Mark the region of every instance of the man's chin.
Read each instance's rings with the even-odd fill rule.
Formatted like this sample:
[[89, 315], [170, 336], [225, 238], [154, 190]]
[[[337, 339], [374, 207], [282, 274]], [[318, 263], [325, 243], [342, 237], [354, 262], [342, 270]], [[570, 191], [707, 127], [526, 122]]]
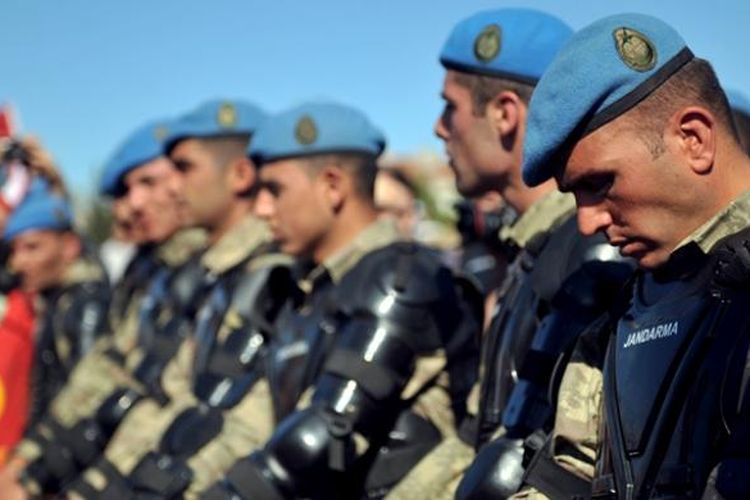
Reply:
[[640, 268], [647, 271], [652, 271], [657, 269], [664, 265], [669, 260], [669, 255], [664, 255], [657, 251], [643, 251], [641, 252], [635, 252], [626, 256], [634, 259]]

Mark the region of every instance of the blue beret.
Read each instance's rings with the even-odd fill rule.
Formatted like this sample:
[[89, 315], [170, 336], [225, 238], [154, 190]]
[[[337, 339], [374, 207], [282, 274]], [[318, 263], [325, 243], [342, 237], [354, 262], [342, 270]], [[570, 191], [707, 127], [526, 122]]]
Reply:
[[531, 98], [524, 148], [523, 179], [530, 186], [537, 185], [554, 176], [558, 168], [562, 151], [587, 134], [623, 114], [645, 98], [694, 57], [683, 39], [673, 28], [656, 18], [639, 14], [621, 14], [604, 18], [576, 32], [559, 53], [539, 82]]
[[746, 115], [750, 116], [750, 100], [743, 94], [738, 91], [734, 90], [725, 90], [729, 103], [732, 109], [739, 112], [743, 113]]
[[103, 195], [116, 196], [122, 187], [122, 182], [125, 175], [136, 168], [161, 156], [163, 151], [163, 142], [169, 130], [169, 126], [167, 120], [161, 120], [148, 123], [134, 131], [119, 147], [111, 158], [105, 165], [100, 184], [100, 193]]
[[40, 191], [26, 198], [22, 203], [9, 217], [3, 234], [5, 241], [10, 241], [22, 233], [32, 230], [70, 230], [73, 226], [73, 214], [69, 203], [59, 196], [51, 193], [44, 193]]
[[266, 119], [266, 113], [253, 104], [237, 100], [214, 100], [202, 104], [197, 108], [190, 112], [177, 118], [171, 125], [169, 134], [165, 140], [165, 150], [169, 151], [180, 140], [191, 137], [213, 137], [233, 135], [249, 135], [254, 133], [261, 122]]
[[366, 116], [357, 110], [343, 105], [326, 102], [304, 104], [270, 118], [259, 128], [251, 141], [248, 152], [257, 165], [287, 157], [297, 157], [324, 153], [357, 152], [378, 156], [385, 148], [385, 139], [380, 130], [373, 126]]
[[536, 83], [556, 54], [572, 34], [572, 29], [559, 19], [545, 13], [530, 9], [509, 8], [494, 10], [482, 11], [462, 21], [456, 25], [442, 49], [440, 60], [444, 67], [464, 72], [503, 77], [532, 84]]

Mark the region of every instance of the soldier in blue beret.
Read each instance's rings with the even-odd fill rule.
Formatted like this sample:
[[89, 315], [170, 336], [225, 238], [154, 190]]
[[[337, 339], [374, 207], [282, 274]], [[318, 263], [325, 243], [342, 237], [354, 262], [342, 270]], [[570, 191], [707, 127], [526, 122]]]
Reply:
[[[481, 312], [479, 301], [470, 301], [434, 252], [411, 242], [400, 241], [393, 221], [379, 218], [373, 198], [376, 162], [385, 145], [384, 137], [361, 112], [341, 104], [317, 102], [302, 105], [272, 117], [261, 127], [251, 142], [250, 155], [259, 167], [260, 187], [255, 211], [266, 220], [283, 252], [295, 256], [307, 271], [299, 284], [301, 294], [281, 317], [269, 349], [267, 379], [279, 425], [263, 447], [239, 461], [228, 471], [226, 479], [210, 489], [203, 498], [355, 498], [382, 496], [440, 437], [446, 421], [463, 418], [466, 395], [476, 376], [477, 354], [475, 343]], [[255, 420], [251, 409], [244, 414], [246, 423]]]
[[[131, 373], [132, 368], [122, 364], [131, 355], [135, 358], [143, 354], [138, 350], [139, 321], [148, 319], [162, 311], [168, 314], [164, 293], [166, 276], [179, 267], [203, 242], [204, 238], [181, 231], [184, 220], [184, 205], [181, 201], [181, 176], [163, 155], [163, 140], [167, 131], [165, 120], [149, 123], [137, 129], [121, 144], [106, 164], [101, 185], [102, 194], [113, 197], [124, 206], [137, 230], [139, 248], [121, 280], [114, 289], [108, 317], [108, 328], [113, 334], [99, 340], [91, 351], [81, 359], [39, 423], [29, 429], [24, 440], [15, 451], [13, 461], [15, 467], [25, 466], [21, 478], [24, 489], [32, 495], [57, 493], [92, 461], [96, 459], [117, 420], [115, 413], [124, 413], [133, 401], [132, 394], [120, 389], [128, 384], [131, 390], [138, 386]], [[82, 442], [92, 446], [81, 448]], [[79, 320], [87, 321], [84, 313]]]
[[[190, 282], [199, 285], [185, 297], [186, 281], [179, 275], [178, 301], [186, 306], [164, 325], [155, 325], [153, 341], [143, 349], [147, 353], [136, 374], [145, 389], [140, 392], [141, 400], [124, 418], [101, 458], [68, 490], [69, 495], [115, 497], [146, 493], [161, 498], [191, 497], [217, 480], [234, 461], [261, 444], [258, 439], [248, 439], [248, 435], [270, 435], [271, 409], [252, 404], [256, 381], [261, 379], [262, 363], [256, 360], [266, 355], [259, 327], [271, 324], [285, 295], [272, 293], [267, 281], [273, 277], [273, 289], [285, 291], [286, 259], [275, 253], [265, 224], [252, 215], [256, 170], [246, 153], [249, 139], [266, 116], [254, 105], [236, 100], [217, 100], [206, 103], [171, 122], [163, 149], [182, 176], [184, 203], [190, 215], [190, 224], [207, 232], [208, 246], [190, 262]], [[243, 428], [252, 427], [249, 432], [237, 432], [237, 427], [225, 426], [223, 421], [241, 408], [246, 397], [257, 413], [254, 419], [241, 418]]]
[[582, 336], [562, 379], [556, 423], [551, 439], [534, 459], [526, 480], [541, 495], [557, 498], [579, 495], [603, 498], [748, 498], [750, 491], [748, 377], [750, 242], [750, 161], [737, 141], [727, 99], [708, 61], [695, 57], [681, 36], [666, 23], [646, 15], [624, 14], [604, 18], [577, 32], [551, 64], [532, 96], [523, 168], [525, 181], [535, 185], [554, 176], [561, 190], [573, 193], [577, 200], [579, 229], [585, 234], [602, 233], [624, 254], [636, 259], [641, 269], [620, 304]]
[[92, 347], [96, 338], [107, 332], [106, 317], [109, 295], [105, 273], [101, 265], [84, 251], [81, 238], [73, 229], [73, 214], [69, 203], [61, 197], [45, 191], [34, 191], [11, 213], [4, 230], [3, 237], [11, 246], [10, 267], [18, 274], [21, 288], [27, 293], [39, 298], [35, 305], [36, 328], [30, 425], [35, 425], [44, 414], [49, 404], [67, 380], [77, 363]]
[[547, 394], [555, 389], [548, 381], [558, 356], [590, 322], [610, 306], [617, 290], [631, 270], [601, 236], [585, 238], [577, 233], [572, 196], [558, 194], [552, 181], [532, 189], [523, 184], [521, 165], [529, 99], [538, 80], [573, 31], [558, 18], [535, 10], [510, 8], [480, 12], [456, 24], [442, 49], [439, 60], [446, 70], [442, 94], [446, 105], [434, 128], [437, 135], [444, 141], [459, 191], [467, 197], [497, 192], [519, 217], [494, 236], [511, 262], [506, 277], [487, 298], [495, 312], [483, 338], [482, 377], [473, 390], [469, 403], [472, 413], [455, 432], [434, 449], [391, 494], [389, 499], [442, 498], [455, 493], [457, 498], [505, 497], [517, 490], [523, 474], [523, 440], [532, 433], [548, 431], [553, 422], [553, 410], [547, 402]]

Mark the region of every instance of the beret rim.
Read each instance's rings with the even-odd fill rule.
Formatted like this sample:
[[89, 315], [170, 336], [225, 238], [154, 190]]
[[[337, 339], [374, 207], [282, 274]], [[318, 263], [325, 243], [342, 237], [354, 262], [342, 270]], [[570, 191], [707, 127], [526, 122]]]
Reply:
[[[689, 47], [685, 46], [651, 75], [622, 97], [596, 113], [589, 118], [584, 117], [571, 131], [560, 144], [537, 161], [538, 164], [548, 164], [555, 163], [560, 157], [562, 152], [575, 141], [577, 141], [617, 118], [643, 101], [664, 83], [680, 69], [695, 58]], [[536, 168], [532, 169], [523, 168], [523, 180], [529, 187], [535, 187], [552, 178], [556, 174], [553, 169]]]
[[382, 147], [377, 153], [369, 149], [352, 147], [338, 148], [336, 146], [312, 150], [307, 152], [295, 152], [275, 154], [253, 153], [249, 155], [258, 168], [267, 163], [298, 158], [303, 158], [321, 155], [332, 154], [358, 154], [371, 157], [375, 159], [381, 155], [383, 150]]
[[623, 114], [638, 104], [649, 96], [680, 69], [695, 58], [694, 54], [688, 47], [684, 47], [674, 56], [650, 76], [631, 91], [595, 114], [589, 121], [583, 132], [584, 136], [590, 133]]
[[458, 62], [445, 58], [441, 58], [440, 62], [447, 70], [455, 70], [463, 73], [474, 74], [482, 76], [487, 76], [499, 78], [503, 78], [534, 86], [538, 83], [540, 77], [532, 77], [511, 72], [495, 69], [488, 67], [485, 69], [472, 65]]

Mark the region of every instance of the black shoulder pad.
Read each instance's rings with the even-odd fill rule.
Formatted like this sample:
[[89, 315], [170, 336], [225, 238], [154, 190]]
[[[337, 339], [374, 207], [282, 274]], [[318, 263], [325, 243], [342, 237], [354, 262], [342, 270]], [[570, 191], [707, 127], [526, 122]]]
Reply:
[[636, 268], [634, 260], [622, 257], [616, 248], [608, 244], [604, 235], [598, 233], [592, 236], [582, 236], [578, 230], [574, 215], [555, 230], [538, 256], [532, 278], [535, 290], [544, 299], [551, 302], [557, 302], [559, 306], [567, 305], [568, 301], [588, 307], [597, 307], [603, 297], [610, 297], [621, 289]]
[[406, 242], [397, 242], [367, 254], [342, 280], [336, 290], [336, 299], [340, 311], [347, 315], [368, 314], [394, 325], [409, 338], [408, 343], [418, 351], [438, 348], [446, 336], [442, 332], [453, 332], [463, 320], [455, 281], [452, 272], [440, 261], [436, 252], [416, 243]]
[[283, 304], [295, 291], [295, 284], [292, 277], [290, 268], [284, 265], [257, 268], [242, 273], [233, 289], [231, 302], [232, 308], [248, 320], [257, 320], [259, 316], [266, 319], [273, 318]]
[[729, 288], [746, 290], [750, 288], [750, 228], [749, 228], [725, 238], [715, 246], [712, 252], [716, 260], [714, 271], [714, 280], [717, 285]]

